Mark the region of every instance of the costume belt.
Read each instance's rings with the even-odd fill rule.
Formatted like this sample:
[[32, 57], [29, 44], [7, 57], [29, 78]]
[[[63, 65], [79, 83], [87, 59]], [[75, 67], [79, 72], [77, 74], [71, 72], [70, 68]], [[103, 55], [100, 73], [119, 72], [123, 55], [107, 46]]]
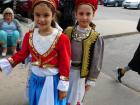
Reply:
[[73, 63], [73, 62], [70, 64], [74, 67], [79, 67], [83, 64], [81, 63]]
[[45, 64], [41, 65], [38, 61], [30, 63], [34, 66], [39, 66], [41, 68], [45, 69], [49, 68], [53, 68], [57, 66], [55, 65], [49, 64]]

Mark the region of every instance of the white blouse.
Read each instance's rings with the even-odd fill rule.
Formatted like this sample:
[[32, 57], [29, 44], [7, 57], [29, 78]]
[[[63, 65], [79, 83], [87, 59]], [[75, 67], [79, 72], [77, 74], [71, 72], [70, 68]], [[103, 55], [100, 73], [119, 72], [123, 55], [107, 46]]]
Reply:
[[58, 33], [58, 29], [54, 28], [52, 33], [49, 35], [45, 36], [41, 36], [39, 33], [39, 29], [37, 28], [34, 29], [33, 38], [33, 44], [35, 48], [38, 52], [40, 54], [44, 54], [51, 46]]

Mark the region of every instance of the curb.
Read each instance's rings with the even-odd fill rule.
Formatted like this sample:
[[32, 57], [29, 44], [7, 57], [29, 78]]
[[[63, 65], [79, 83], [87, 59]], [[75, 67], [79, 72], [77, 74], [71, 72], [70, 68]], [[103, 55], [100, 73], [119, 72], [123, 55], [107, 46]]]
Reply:
[[127, 87], [132, 90], [134, 90], [134, 91], [139, 93], [140, 91], [140, 90], [138, 90], [133, 87], [132, 87], [125, 83], [120, 83], [123, 85]]
[[101, 36], [105, 39], [114, 38], [119, 37], [128, 36], [132, 35], [139, 34], [139, 32], [128, 32], [124, 33], [121, 33], [117, 34], [107, 35]]

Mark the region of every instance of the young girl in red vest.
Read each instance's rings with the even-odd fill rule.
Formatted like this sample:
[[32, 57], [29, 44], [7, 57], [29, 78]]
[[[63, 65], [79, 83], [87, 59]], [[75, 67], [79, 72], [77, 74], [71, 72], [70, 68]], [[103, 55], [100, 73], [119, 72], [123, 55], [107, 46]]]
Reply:
[[65, 31], [66, 34], [69, 35], [70, 40], [71, 38], [72, 55], [72, 59], [70, 75], [70, 84], [68, 94], [68, 105], [82, 105], [82, 101], [84, 97], [85, 92], [89, 90], [92, 87], [90, 86], [95, 86], [95, 82], [99, 74], [101, 69], [103, 56], [104, 44], [103, 40], [101, 36], [99, 36], [99, 33], [95, 31], [95, 26], [92, 21], [95, 14], [95, 12], [97, 8], [97, 4], [98, 4], [97, 0], [76, 0], [75, 7], [75, 17], [77, 21], [76, 25], [72, 27], [68, 27]]
[[31, 32], [27, 32], [24, 37], [22, 47], [22, 49], [18, 52], [9, 58], [0, 60], [0, 67], [3, 73], [9, 74], [16, 65], [25, 60], [26, 56], [27, 58], [30, 53], [31, 55], [31, 73], [29, 81], [29, 105], [66, 105], [66, 97], [69, 84], [69, 73], [70, 65], [71, 53], [70, 42], [67, 36], [60, 31], [55, 26], [54, 18], [56, 10], [56, 5], [54, 0], [33, 0], [33, 8], [32, 6], [35, 24], [38, 26]]

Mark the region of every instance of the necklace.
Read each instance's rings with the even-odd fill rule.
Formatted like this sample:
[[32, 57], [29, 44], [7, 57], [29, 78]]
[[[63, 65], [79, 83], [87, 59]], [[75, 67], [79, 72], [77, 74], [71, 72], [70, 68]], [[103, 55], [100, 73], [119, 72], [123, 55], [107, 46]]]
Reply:
[[72, 33], [72, 38], [77, 41], [81, 41], [89, 36], [91, 29], [91, 28], [84, 29], [80, 29], [78, 26], [76, 29], [75, 27], [73, 34]]

